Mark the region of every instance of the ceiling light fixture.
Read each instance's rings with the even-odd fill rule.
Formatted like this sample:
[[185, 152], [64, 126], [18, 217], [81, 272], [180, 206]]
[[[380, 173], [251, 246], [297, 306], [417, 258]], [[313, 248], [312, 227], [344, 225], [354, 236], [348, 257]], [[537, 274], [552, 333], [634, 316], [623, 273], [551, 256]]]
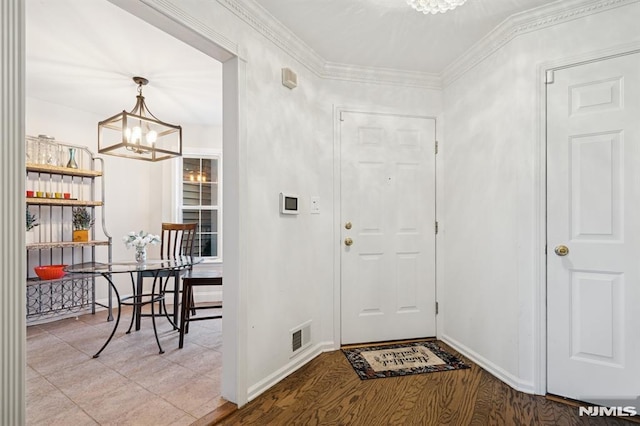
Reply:
[[467, 0], [407, 0], [407, 4], [411, 6], [416, 10], [425, 14], [432, 13], [430, 14], [444, 13], [455, 8], [464, 4]]
[[99, 153], [154, 162], [182, 155], [182, 130], [181, 126], [169, 124], [159, 120], [150, 112], [146, 105], [142, 92], [142, 86], [147, 85], [149, 81], [142, 77], [133, 77], [133, 81], [138, 85], [138, 93], [135, 107], [129, 112], [123, 111], [116, 115], [98, 123], [98, 149]]

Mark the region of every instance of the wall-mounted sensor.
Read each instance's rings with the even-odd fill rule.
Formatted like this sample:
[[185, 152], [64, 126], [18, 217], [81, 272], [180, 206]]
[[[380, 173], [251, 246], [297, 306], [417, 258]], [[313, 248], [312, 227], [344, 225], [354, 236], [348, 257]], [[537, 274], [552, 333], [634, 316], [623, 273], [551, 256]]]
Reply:
[[297, 87], [297, 75], [294, 71], [289, 68], [282, 68], [282, 84], [290, 89]]
[[299, 214], [299, 197], [294, 194], [280, 193], [280, 214]]

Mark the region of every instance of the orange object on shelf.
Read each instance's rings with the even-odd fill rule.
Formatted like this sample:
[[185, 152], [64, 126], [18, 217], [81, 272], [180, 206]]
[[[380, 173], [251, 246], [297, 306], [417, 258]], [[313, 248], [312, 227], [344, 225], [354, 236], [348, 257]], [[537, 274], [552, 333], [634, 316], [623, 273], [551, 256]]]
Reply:
[[50, 265], [38, 266], [34, 267], [35, 272], [38, 277], [43, 280], [50, 280], [62, 278], [65, 274], [63, 268], [68, 265], [60, 264], [62, 265]]
[[88, 242], [89, 240], [89, 231], [87, 230], [74, 230], [72, 234], [73, 238], [71, 239], [75, 242]]

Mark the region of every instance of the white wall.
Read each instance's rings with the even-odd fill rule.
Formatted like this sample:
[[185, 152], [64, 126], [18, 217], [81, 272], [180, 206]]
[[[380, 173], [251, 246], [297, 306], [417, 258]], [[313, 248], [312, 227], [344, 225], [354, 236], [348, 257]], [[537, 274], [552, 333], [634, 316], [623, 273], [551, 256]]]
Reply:
[[539, 290], [538, 263], [545, 247], [538, 247], [539, 230], [544, 228], [544, 219], [538, 216], [540, 206], [537, 188], [545, 184], [540, 173], [539, 95], [543, 83], [537, 67], [543, 63], [572, 57], [640, 40], [636, 21], [640, 13], [640, 4], [636, 3], [518, 36], [444, 89], [445, 138], [441, 149], [445, 171], [442, 202], [439, 214], [442, 226], [439, 258], [444, 277], [439, 296], [441, 305], [440, 328], [442, 337], [464, 351], [511, 385], [523, 390], [545, 392], [535, 386], [545, 371], [537, 371], [536, 354], [538, 350], [536, 299]]
[[[249, 243], [245, 249], [248, 278], [242, 291], [247, 297], [248, 326], [247, 335], [247, 385], [250, 398], [255, 396], [296, 365], [297, 361], [314, 351], [336, 347], [334, 332], [334, 271], [334, 254], [337, 246], [334, 240], [333, 169], [333, 105], [433, 116], [441, 111], [441, 94], [437, 91], [321, 79], [217, 3], [208, 2], [206, 8], [197, 0], [173, 2], [236, 44], [246, 63], [246, 122], [247, 142], [246, 165], [248, 186], [237, 191], [246, 191], [247, 206], [245, 227]], [[291, 342], [290, 329], [311, 320], [312, 347], [307, 353], [291, 358], [290, 349]], [[278, 195], [282, 190], [301, 195], [301, 213], [295, 217], [279, 215]], [[298, 88], [290, 90], [281, 85], [281, 67], [289, 67], [298, 73]], [[320, 196], [320, 215], [310, 215], [308, 199], [312, 196]]]

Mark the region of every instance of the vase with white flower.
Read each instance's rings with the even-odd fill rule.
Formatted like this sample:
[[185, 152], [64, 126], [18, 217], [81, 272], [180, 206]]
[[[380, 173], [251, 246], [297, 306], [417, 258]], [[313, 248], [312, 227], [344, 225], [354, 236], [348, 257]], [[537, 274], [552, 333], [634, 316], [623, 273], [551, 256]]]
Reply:
[[160, 236], [147, 233], [143, 231], [139, 231], [138, 233], [132, 231], [122, 238], [128, 249], [129, 248], [134, 247], [136, 250], [135, 256], [135, 260], [139, 263], [145, 263], [147, 254], [146, 252], [146, 248], [148, 244], [156, 244], [161, 242]]

